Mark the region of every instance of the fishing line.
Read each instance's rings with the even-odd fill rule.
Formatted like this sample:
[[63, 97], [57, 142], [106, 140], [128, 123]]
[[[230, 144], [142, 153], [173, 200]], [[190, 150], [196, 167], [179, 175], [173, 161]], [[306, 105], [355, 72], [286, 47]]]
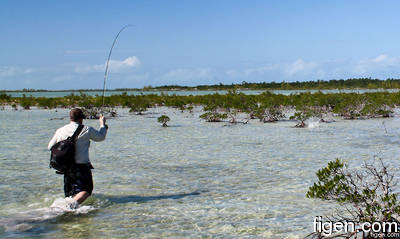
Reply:
[[102, 105], [101, 109], [103, 109], [105, 101], [105, 96], [106, 82], [108, 75], [109, 62], [110, 62], [112, 51], [115, 44], [121, 32], [128, 27], [132, 27], [135, 25], [128, 24], [121, 28], [121, 29], [115, 37], [109, 52], [108, 57], [106, 64], [105, 72], [104, 76], [103, 89], [102, 101]]
[[[384, 144], [380, 145], [380, 149], [381, 148], [378, 153], [373, 156], [379, 158], [381, 157], [378, 155], [382, 155], [384, 145], [382, 145]], [[384, 128], [386, 136], [389, 136], [388, 133], [385, 123], [384, 119], [382, 122], [382, 125]]]

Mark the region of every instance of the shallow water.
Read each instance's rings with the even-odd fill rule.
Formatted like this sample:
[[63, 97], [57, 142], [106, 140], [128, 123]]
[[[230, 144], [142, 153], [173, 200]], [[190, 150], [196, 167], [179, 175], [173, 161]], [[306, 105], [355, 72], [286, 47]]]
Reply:
[[[53, 201], [63, 196], [62, 185], [62, 176], [56, 175], [48, 166], [49, 153], [46, 147], [55, 130], [65, 124], [68, 120], [48, 120], [67, 116], [68, 110], [0, 111], [0, 238], [239, 238], [301, 238], [312, 231], [313, 217], [331, 212], [332, 205], [316, 200], [307, 199], [304, 194], [316, 179], [315, 172], [332, 160], [339, 158], [346, 160], [351, 167], [359, 167], [363, 160], [377, 155], [398, 169], [400, 118], [348, 121], [338, 120], [332, 123], [312, 124], [312, 128], [304, 129], [292, 128], [295, 122], [261, 123], [255, 120], [245, 125], [226, 126], [222, 123], [207, 123], [199, 119], [200, 109], [193, 114], [165, 108], [155, 108], [151, 114], [141, 116], [130, 114], [124, 109], [117, 110], [121, 117], [108, 120], [110, 128], [105, 142], [91, 144], [91, 161], [95, 168], [93, 172], [95, 185], [94, 194], [85, 205], [92, 209], [82, 212], [67, 212], [54, 215], [46, 211]], [[171, 119], [169, 128], [162, 128], [156, 118], [162, 114], [167, 114]], [[85, 124], [97, 126], [98, 121], [88, 119]]]

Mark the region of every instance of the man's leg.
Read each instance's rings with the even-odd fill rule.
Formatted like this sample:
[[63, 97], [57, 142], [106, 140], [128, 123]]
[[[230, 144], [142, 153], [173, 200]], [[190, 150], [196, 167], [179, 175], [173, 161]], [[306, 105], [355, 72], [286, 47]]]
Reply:
[[78, 204], [82, 204], [91, 194], [93, 189], [93, 183], [91, 170], [89, 166], [85, 165], [80, 165], [82, 166], [77, 167], [78, 171], [76, 179], [77, 186], [76, 195], [73, 196], [73, 198]]
[[64, 177], [64, 184], [65, 196], [67, 197], [71, 196], [73, 200], [72, 207], [77, 207], [81, 204], [90, 196], [93, 189], [93, 184], [91, 170], [88, 166], [84, 165], [75, 165]]
[[80, 204], [82, 204], [90, 195], [89, 193], [85, 191], [82, 191], [78, 193], [72, 198]]

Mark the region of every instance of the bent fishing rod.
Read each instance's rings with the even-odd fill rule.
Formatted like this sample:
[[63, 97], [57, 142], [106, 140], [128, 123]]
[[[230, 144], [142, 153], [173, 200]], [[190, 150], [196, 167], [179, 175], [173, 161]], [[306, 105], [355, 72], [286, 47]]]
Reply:
[[106, 64], [105, 72], [104, 76], [103, 89], [102, 101], [102, 105], [101, 109], [103, 110], [104, 105], [105, 101], [105, 96], [106, 82], [108, 75], [109, 62], [110, 62], [112, 51], [115, 44], [121, 32], [128, 27], [132, 27], [135, 25], [128, 24], [121, 28], [121, 29], [115, 37], [109, 52], [108, 57]]

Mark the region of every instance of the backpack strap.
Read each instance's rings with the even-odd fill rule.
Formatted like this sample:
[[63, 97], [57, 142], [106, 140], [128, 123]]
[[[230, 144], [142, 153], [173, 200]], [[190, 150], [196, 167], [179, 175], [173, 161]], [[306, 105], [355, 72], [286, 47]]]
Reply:
[[71, 137], [72, 141], [75, 141], [76, 137], [79, 135], [82, 130], [84, 126], [85, 125], [80, 124], [77, 129], [76, 129], [74, 133]]

